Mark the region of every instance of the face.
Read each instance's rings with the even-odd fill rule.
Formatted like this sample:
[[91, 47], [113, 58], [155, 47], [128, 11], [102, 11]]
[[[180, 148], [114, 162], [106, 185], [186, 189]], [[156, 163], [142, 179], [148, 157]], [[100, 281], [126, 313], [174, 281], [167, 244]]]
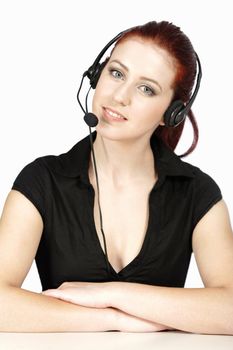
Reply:
[[159, 125], [163, 125], [163, 115], [172, 100], [173, 94], [172, 86], [175, 78], [176, 71], [171, 58], [167, 52], [149, 42], [144, 42], [139, 38], [131, 38], [117, 45], [114, 50], [108, 62], [102, 72], [93, 97], [92, 111], [100, 120], [95, 130], [104, 137], [114, 140], [130, 140], [141, 137], [150, 137], [154, 131]]

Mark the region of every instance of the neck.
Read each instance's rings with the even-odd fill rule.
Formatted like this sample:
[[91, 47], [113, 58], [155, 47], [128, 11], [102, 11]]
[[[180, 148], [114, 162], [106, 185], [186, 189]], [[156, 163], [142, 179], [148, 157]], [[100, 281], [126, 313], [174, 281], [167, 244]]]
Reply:
[[[130, 141], [108, 140], [97, 133], [96, 138], [93, 145], [95, 154], [98, 177], [102, 179], [106, 183], [111, 184], [117, 187], [123, 185], [132, 184], [133, 182], [144, 181], [151, 177], [155, 178], [154, 159], [152, 150], [150, 146], [150, 140], [144, 138]], [[94, 172], [93, 159], [90, 164], [90, 172], [93, 177]]]

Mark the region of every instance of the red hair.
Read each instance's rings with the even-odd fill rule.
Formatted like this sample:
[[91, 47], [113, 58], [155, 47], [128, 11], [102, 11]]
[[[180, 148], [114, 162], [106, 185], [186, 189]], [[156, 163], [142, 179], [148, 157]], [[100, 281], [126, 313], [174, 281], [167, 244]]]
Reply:
[[[173, 101], [179, 99], [185, 103], [188, 102], [192, 94], [192, 89], [195, 81], [197, 64], [196, 63], [196, 57], [194, 49], [188, 37], [176, 26], [171, 23], [164, 21], [158, 22], [152, 21], [142, 25], [134, 27], [123, 34], [117, 42], [116, 45], [119, 43], [136, 36], [150, 41], [168, 52], [168, 54], [173, 58], [177, 72], [173, 86], [174, 90]], [[173, 150], [176, 148], [183, 131], [185, 120], [182, 123], [175, 127], [165, 127], [159, 126], [153, 133], [159, 136], [168, 147]], [[187, 115], [192, 125], [194, 136], [193, 141], [189, 149], [183, 154], [180, 157], [186, 156], [194, 150], [198, 141], [198, 127], [193, 113], [191, 109]]]

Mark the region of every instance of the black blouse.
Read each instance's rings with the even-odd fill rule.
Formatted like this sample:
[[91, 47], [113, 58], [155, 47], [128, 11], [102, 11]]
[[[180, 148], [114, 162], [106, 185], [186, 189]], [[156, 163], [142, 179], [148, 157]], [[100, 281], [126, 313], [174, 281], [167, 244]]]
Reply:
[[[213, 179], [198, 168], [181, 160], [175, 153], [166, 147], [161, 140], [152, 135], [150, 143], [153, 152], [155, 166], [158, 173], [158, 179], [151, 191], [149, 197], [149, 220], [146, 235], [139, 254], [126, 266], [118, 274], [110, 264], [110, 276], [107, 270], [104, 252], [101, 247], [94, 223], [94, 190], [89, 180], [88, 169], [91, 149], [88, 135], [76, 144], [66, 153], [39, 157], [24, 167], [15, 179], [12, 188], [21, 192], [35, 205], [43, 219], [44, 227], [41, 239], [35, 259], [43, 289], [56, 288], [66, 281], [78, 281], [101, 282], [116, 280], [162, 286], [179, 287], [184, 286], [192, 251], [192, 233], [197, 223], [210, 208], [222, 198], [221, 191]], [[96, 131], [93, 131], [93, 141], [96, 137]]]

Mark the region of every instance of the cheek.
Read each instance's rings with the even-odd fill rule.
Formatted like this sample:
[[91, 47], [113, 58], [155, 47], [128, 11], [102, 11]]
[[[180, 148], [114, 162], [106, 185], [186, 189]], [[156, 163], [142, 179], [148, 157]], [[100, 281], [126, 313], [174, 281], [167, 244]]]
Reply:
[[158, 99], [154, 105], [152, 106], [151, 107], [151, 111], [153, 111], [152, 113], [159, 118], [162, 118], [165, 112], [169, 106], [171, 102], [171, 97], [169, 96], [164, 96], [164, 98]]
[[162, 117], [166, 108], [166, 107], [163, 103], [154, 100], [153, 102], [143, 102], [145, 103], [139, 102], [137, 101], [134, 105], [132, 111], [134, 114], [138, 115], [138, 117], [141, 121], [141, 118], [146, 117], [149, 122], [150, 120], [153, 122], [156, 120], [160, 120]]

